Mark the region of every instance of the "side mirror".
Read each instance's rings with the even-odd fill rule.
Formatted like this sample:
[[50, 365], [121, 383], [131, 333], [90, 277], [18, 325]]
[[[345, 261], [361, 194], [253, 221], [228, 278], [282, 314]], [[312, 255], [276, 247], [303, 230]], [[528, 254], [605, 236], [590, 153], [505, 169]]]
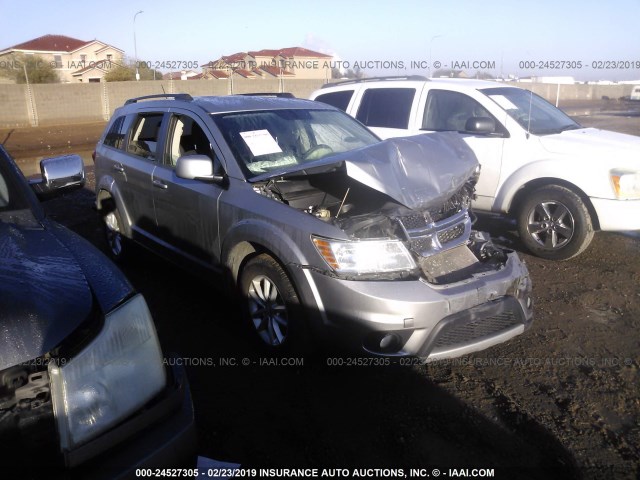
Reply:
[[492, 118], [488, 117], [471, 117], [466, 121], [465, 128], [465, 133], [484, 134], [490, 134], [495, 133], [496, 126], [495, 122]]
[[213, 171], [213, 162], [207, 155], [187, 155], [178, 158], [175, 171], [178, 178], [207, 181], [219, 184], [224, 184], [226, 181], [226, 175], [215, 175]]
[[79, 188], [83, 187], [85, 183], [85, 177], [84, 164], [82, 159], [78, 154], [69, 155], [47, 158], [40, 161], [41, 174], [39, 178], [29, 181], [30, 185], [40, 200], [45, 200]]

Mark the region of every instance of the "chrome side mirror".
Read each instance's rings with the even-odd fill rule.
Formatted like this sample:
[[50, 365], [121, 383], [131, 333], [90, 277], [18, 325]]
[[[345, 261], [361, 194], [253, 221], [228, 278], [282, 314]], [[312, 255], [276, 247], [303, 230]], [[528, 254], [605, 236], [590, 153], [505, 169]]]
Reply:
[[82, 188], [85, 183], [85, 177], [84, 164], [82, 159], [79, 155], [74, 154], [48, 158], [40, 160], [41, 178], [29, 181], [32, 188], [40, 199], [47, 199], [78, 188]]

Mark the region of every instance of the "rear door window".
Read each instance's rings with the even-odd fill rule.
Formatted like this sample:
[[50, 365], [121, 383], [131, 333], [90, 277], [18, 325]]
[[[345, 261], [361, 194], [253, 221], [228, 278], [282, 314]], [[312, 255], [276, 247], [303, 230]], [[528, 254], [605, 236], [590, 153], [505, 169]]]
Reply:
[[359, 108], [356, 117], [360, 121], [366, 125], [372, 127], [379, 127], [403, 129], [407, 129], [411, 110], [416, 91], [414, 88], [370, 88], [365, 91]]
[[350, 101], [353, 95], [354, 91], [352, 90], [345, 90], [323, 94], [315, 98], [315, 101], [321, 102], [330, 105], [339, 109], [346, 112]]
[[138, 115], [134, 122], [131, 131], [129, 140], [127, 146], [127, 151], [132, 154], [151, 160], [156, 160], [156, 154], [160, 138], [160, 130], [163, 118], [163, 113], [146, 113]]

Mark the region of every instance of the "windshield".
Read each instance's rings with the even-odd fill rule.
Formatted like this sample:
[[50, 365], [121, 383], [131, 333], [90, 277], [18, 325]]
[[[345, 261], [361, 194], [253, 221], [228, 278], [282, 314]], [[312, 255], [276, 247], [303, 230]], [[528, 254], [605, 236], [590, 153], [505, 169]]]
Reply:
[[4, 150], [0, 146], [0, 221], [10, 213], [20, 210], [29, 209], [30, 205], [19, 183], [22, 179], [18, 176], [17, 172], [13, 169], [8, 156]]
[[567, 130], [583, 128], [563, 112], [539, 96], [529, 91], [517, 88], [505, 87], [484, 89], [480, 90], [502, 108], [526, 130], [531, 133], [540, 135], [558, 133]]
[[335, 154], [374, 144], [380, 141], [376, 136], [355, 120], [342, 112], [331, 110], [285, 109], [215, 114], [212, 117], [248, 178], [272, 171], [317, 160]]

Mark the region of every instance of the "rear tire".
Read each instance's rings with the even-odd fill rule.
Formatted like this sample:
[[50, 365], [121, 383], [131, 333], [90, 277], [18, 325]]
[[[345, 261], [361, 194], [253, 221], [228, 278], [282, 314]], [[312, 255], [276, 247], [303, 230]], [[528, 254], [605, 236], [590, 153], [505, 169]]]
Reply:
[[576, 256], [585, 250], [593, 239], [594, 231], [591, 216], [587, 207], [580, 197], [568, 188], [558, 185], [548, 185], [532, 192], [525, 199], [519, 209], [517, 217], [518, 229], [521, 240], [531, 253], [542, 258], [553, 260], [566, 260]]
[[105, 232], [105, 236], [109, 253], [112, 258], [118, 262], [124, 262], [129, 257], [130, 251], [132, 246], [127, 238], [123, 235], [123, 223], [118, 210], [115, 208], [103, 216]]

